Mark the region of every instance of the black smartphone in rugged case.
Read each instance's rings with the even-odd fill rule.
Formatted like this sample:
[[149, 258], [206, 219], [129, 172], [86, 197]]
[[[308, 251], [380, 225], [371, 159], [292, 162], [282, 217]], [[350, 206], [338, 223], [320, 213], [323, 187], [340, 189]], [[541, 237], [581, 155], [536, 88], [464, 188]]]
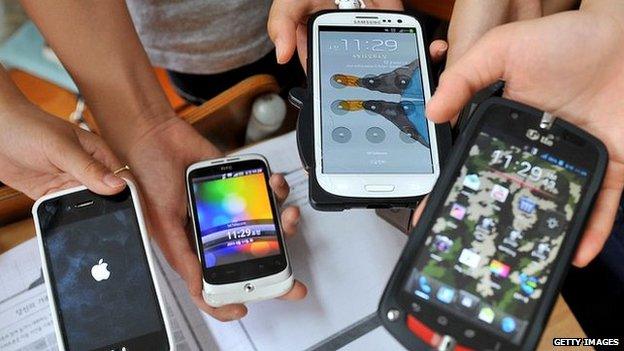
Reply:
[[495, 97], [480, 104], [460, 136], [389, 281], [380, 303], [378, 313], [386, 329], [410, 350], [531, 350], [535, 348], [549, 316], [603, 179], [608, 159], [607, 150], [601, 141], [567, 122], [520, 103]]

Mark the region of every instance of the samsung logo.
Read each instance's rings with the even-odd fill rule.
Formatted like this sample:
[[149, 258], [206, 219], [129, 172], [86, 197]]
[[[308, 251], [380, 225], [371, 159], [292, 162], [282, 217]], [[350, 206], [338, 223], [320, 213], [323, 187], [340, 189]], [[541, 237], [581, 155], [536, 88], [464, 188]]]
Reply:
[[352, 23], [357, 24], [381, 24], [381, 20], [365, 20], [357, 19]]

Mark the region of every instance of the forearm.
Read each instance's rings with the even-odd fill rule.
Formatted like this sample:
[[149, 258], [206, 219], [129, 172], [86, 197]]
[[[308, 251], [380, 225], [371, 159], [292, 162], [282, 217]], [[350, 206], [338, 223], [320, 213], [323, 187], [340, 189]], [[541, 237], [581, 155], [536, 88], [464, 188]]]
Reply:
[[19, 119], [18, 114], [25, 109], [34, 107], [34, 105], [21, 93], [8, 74], [0, 64], [0, 122], [3, 126], [2, 131], [6, 130], [6, 124]]
[[102, 135], [122, 157], [130, 148], [131, 142], [151, 128], [175, 116], [157, 80], [136, 32], [125, 4], [122, 0], [22, 0], [23, 5], [46, 39], [75, 81], [97, 121]]

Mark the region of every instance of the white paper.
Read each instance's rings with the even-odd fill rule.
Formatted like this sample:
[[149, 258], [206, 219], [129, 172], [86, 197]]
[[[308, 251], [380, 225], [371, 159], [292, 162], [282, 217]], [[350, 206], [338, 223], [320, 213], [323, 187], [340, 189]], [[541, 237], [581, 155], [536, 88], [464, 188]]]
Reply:
[[[251, 350], [243, 344], [238, 348], [232, 348], [234, 342], [224, 335], [235, 335], [229, 329], [242, 328], [245, 334], [251, 341], [253, 350], [302, 350], [310, 348], [324, 348], [323, 344], [326, 339], [375, 312], [386, 283], [406, 241], [406, 236], [374, 214], [373, 210], [354, 210], [339, 212], [317, 212], [309, 206], [307, 192], [307, 176], [302, 168], [298, 154], [294, 132], [243, 150], [239, 153], [260, 153], [268, 159], [273, 172], [284, 173], [291, 187], [291, 195], [286, 203], [301, 206], [301, 221], [298, 235], [287, 242], [295, 277], [309, 286], [309, 292], [305, 300], [296, 302], [277, 300], [266, 301], [248, 304], [249, 314], [236, 325], [219, 323], [207, 317], [208, 322], [222, 350]], [[383, 350], [394, 350], [393, 346], [389, 345]]]

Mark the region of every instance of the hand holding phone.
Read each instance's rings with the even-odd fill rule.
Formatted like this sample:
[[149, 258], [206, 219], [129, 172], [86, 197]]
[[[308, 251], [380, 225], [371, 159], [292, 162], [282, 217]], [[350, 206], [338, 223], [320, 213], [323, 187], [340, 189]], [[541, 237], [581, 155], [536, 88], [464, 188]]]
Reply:
[[332, 195], [350, 198], [393, 199], [420, 197], [430, 191], [439, 173], [440, 161], [436, 126], [425, 118], [425, 103], [430, 95], [429, 77], [422, 29], [416, 18], [398, 13], [368, 12], [339, 12], [320, 13], [311, 24], [310, 78], [314, 147], [314, 178], [322, 190]]
[[260, 155], [245, 155], [200, 162], [190, 166], [187, 171], [187, 185], [190, 213], [193, 224], [198, 254], [203, 270], [203, 293], [205, 301], [214, 307], [282, 296], [293, 288], [294, 283], [282, 231], [277, 203], [269, 185], [270, 172], [266, 161]]
[[603, 178], [608, 154], [600, 141], [582, 130], [533, 108], [501, 98], [491, 98], [480, 105], [454, 149], [447, 167], [441, 176], [386, 288], [379, 311], [385, 327], [408, 348], [427, 346], [443, 350], [471, 349], [510, 350], [530, 350], [535, 347], [553, 305]]
[[[621, 102], [621, 93], [624, 83], [624, 44], [624, 33], [621, 29], [624, 17], [624, 9], [613, 2], [596, 1], [575, 11], [560, 13], [536, 20], [519, 21], [495, 28], [482, 37], [441, 76], [439, 85], [427, 108], [427, 117], [438, 123], [451, 120], [476, 92], [501, 79], [507, 82], [504, 96], [556, 114], [563, 119], [593, 134], [605, 143], [609, 151], [609, 163], [603, 184], [589, 223], [575, 256], [573, 263], [577, 266], [585, 266], [598, 255], [609, 235], [618, 210], [624, 186], [624, 143], [620, 142], [624, 124], [624, 109]], [[575, 28], [575, 31], [561, 31], [560, 28]], [[604, 26], [596, 26], [595, 23], [609, 23]]]
[[[320, 11], [325, 10], [336, 9], [336, 5], [330, 1], [301, 0], [297, 1], [283, 0], [274, 0], [271, 7], [268, 22], [268, 30], [270, 38], [275, 44], [277, 56], [277, 62], [281, 64], [288, 63], [293, 56], [296, 50], [302, 65], [306, 69], [307, 51], [307, 32], [305, 24], [310, 16]], [[403, 5], [401, 0], [377, 0], [373, 2], [365, 2], [366, 8], [370, 10], [376, 9], [381, 10], [403, 10]]]
[[118, 194], [110, 196], [97, 195], [83, 187], [73, 188], [43, 197], [35, 203], [33, 210], [44, 276], [51, 306], [57, 341], [60, 350], [109, 350], [114, 349], [171, 351], [174, 347], [167, 316], [154, 271], [149, 243], [136, 189], [133, 183], [127, 181], [127, 187]]

